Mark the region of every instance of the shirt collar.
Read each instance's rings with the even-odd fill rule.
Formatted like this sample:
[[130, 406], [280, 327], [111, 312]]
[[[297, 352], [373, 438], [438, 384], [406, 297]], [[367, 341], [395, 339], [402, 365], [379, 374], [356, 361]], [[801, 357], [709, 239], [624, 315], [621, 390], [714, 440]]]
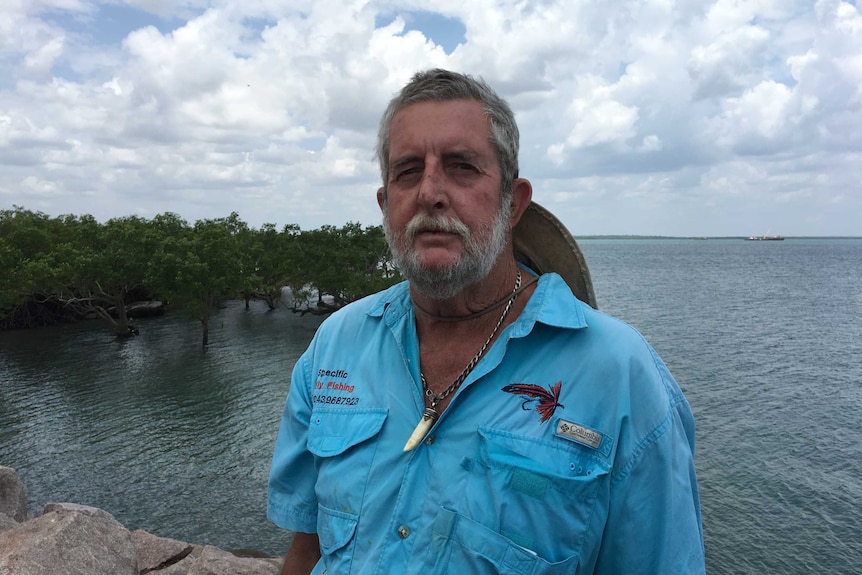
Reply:
[[[567, 329], [577, 329], [588, 327], [583, 309], [584, 304], [576, 299], [563, 279], [557, 273], [547, 273], [540, 276], [537, 286], [525, 308], [513, 325], [512, 337], [521, 337], [527, 335], [537, 322], [551, 326]], [[395, 285], [382, 292], [369, 310], [368, 315], [372, 317], [381, 317], [388, 310], [394, 319], [410, 312], [412, 307], [407, 281]]]
[[409, 294], [409, 285], [407, 281], [403, 281], [377, 294], [376, 300], [368, 310], [367, 314], [372, 317], [381, 317], [391, 307], [391, 314], [397, 317], [402, 315], [408, 312], [411, 306]]
[[580, 329], [588, 326], [583, 309], [584, 304], [576, 299], [572, 294], [571, 289], [559, 275], [551, 272], [541, 275], [535, 290], [526, 306], [514, 324], [512, 337], [521, 337], [527, 335], [537, 322], [550, 326], [566, 329]]

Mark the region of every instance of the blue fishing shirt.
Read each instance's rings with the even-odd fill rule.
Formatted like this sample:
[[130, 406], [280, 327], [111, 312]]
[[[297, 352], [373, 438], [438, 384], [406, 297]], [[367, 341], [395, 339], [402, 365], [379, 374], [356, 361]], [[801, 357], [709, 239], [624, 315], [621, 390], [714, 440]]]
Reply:
[[558, 274], [544, 274], [522, 313], [502, 333], [463, 383], [424, 441], [410, 453], [401, 451], [424, 411], [415, 318], [406, 282], [345, 307], [326, 320], [296, 364], [274, 452], [268, 490], [268, 518], [285, 529], [318, 534], [322, 556], [313, 573], [336, 575], [443, 574], [491, 575], [694, 574], [705, 573], [700, 507], [694, 465], [694, 422], [690, 406], [661, 359], [635, 329], [576, 300]]

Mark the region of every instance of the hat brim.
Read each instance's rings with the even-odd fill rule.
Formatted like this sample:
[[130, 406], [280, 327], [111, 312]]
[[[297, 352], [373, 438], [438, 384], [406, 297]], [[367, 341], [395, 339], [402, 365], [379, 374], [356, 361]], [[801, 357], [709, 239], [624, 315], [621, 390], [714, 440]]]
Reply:
[[539, 274], [555, 272], [567, 283], [575, 297], [594, 308], [598, 308], [588, 267], [585, 259], [575, 240], [566, 228], [552, 213], [535, 202], [531, 202], [513, 231], [513, 245], [516, 259]]

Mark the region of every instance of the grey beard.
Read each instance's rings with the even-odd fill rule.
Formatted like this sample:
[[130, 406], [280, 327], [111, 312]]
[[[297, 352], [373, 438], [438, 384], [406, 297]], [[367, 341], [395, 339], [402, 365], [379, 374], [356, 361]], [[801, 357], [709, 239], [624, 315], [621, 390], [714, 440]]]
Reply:
[[[479, 229], [477, 233], [473, 233], [458, 219], [418, 214], [411, 219], [403, 233], [396, 233], [391, 228], [388, 217], [388, 210], [384, 210], [384, 232], [396, 265], [402, 274], [419, 293], [438, 301], [449, 299], [487, 276], [507, 244], [511, 208], [508, 202], [502, 205], [491, 224]], [[460, 236], [464, 245], [464, 253], [448, 266], [437, 270], [429, 270], [421, 264], [418, 254], [413, 247], [415, 236], [419, 229], [430, 229], [455, 233]]]

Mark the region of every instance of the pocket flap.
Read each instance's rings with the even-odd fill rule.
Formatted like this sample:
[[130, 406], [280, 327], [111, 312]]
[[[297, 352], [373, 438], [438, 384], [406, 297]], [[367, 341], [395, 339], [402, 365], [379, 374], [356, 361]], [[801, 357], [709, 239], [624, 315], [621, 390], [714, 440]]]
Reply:
[[482, 426], [478, 429], [482, 439], [480, 456], [485, 463], [495, 466], [503, 466], [515, 469], [523, 469], [549, 477], [572, 478], [579, 476], [596, 476], [608, 474], [610, 467], [607, 462], [597, 457], [589, 450], [574, 443], [562, 442], [558, 444], [533, 438], [519, 436], [511, 433]]
[[435, 566], [431, 573], [449, 575], [453, 573], [489, 574], [530, 575], [569, 575], [576, 572], [580, 556], [576, 554], [557, 562], [548, 561], [535, 552], [519, 545], [484, 525], [454, 511], [441, 507], [433, 525], [432, 538], [432, 548], [437, 558]]
[[333, 510], [321, 505], [319, 506], [318, 529], [318, 534], [321, 550], [324, 554], [329, 555], [343, 547], [352, 539], [358, 520], [358, 516], [354, 514]]
[[375, 436], [381, 429], [388, 414], [387, 410], [383, 408], [375, 409], [332, 409], [322, 408], [314, 411], [311, 418], [307, 443], [308, 449], [317, 456], [324, 457], [330, 457], [341, 454], [349, 448]]

